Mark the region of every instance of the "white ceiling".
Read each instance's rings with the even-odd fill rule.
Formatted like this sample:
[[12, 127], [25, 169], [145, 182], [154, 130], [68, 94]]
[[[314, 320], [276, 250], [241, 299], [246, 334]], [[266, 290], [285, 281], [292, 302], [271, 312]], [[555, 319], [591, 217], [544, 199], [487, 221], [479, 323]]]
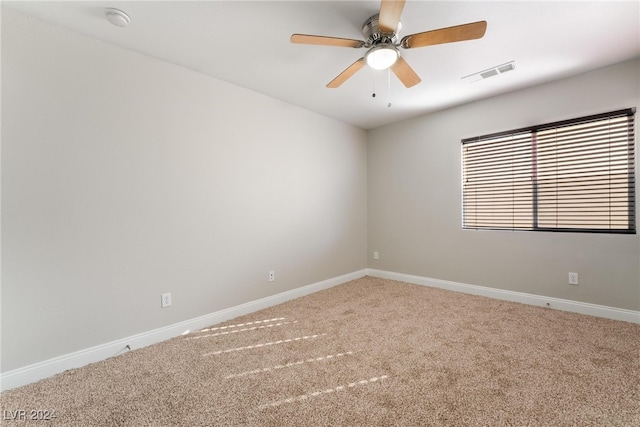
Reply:
[[[218, 78], [365, 129], [372, 128], [474, 100], [568, 76], [640, 56], [640, 1], [607, 1], [589, 2], [567, 1], [407, 1], [402, 16], [401, 36], [434, 29], [483, 20], [489, 24], [483, 39], [400, 51], [423, 81], [409, 90], [386, 71], [374, 71], [366, 67], [336, 90], [324, 86], [344, 69], [365, 53], [365, 49], [290, 44], [291, 33], [300, 33], [362, 39], [361, 29], [365, 19], [379, 11], [380, 1], [90, 1], [2, 2], [2, 5], [90, 36]], [[473, 83], [460, 79], [464, 76], [515, 60], [515, 71]], [[130, 15], [132, 22], [127, 28], [115, 27], [104, 19], [105, 7], [116, 7]]]

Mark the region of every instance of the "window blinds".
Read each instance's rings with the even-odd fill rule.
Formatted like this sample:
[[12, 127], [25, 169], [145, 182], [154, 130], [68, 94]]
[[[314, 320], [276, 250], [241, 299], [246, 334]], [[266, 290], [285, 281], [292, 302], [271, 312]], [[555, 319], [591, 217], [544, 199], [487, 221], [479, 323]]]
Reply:
[[635, 213], [634, 108], [602, 114], [462, 140], [463, 228], [551, 231], [576, 231], [622, 233], [635, 233]]

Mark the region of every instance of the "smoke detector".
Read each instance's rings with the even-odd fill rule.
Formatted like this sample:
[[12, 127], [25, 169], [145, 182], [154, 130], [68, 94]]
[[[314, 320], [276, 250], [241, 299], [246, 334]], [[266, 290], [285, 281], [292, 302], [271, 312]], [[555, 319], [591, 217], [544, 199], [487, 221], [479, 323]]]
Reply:
[[112, 24], [119, 27], [124, 27], [128, 26], [131, 21], [130, 17], [124, 12], [118, 9], [112, 8], [106, 8], [105, 11], [105, 16], [108, 21]]

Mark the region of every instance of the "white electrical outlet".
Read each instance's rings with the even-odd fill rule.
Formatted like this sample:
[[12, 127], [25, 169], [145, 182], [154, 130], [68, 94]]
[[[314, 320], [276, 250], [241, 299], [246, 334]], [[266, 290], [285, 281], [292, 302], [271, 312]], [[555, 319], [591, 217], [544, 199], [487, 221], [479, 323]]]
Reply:
[[375, 251], [373, 253], [373, 258], [374, 260], [378, 260], [379, 258], [379, 252]]
[[163, 293], [161, 296], [161, 307], [164, 308], [171, 306], [171, 293]]
[[270, 282], [274, 282], [275, 280], [275, 271], [269, 271], [268, 276], [268, 281]]
[[569, 284], [574, 285], [578, 285], [578, 273], [574, 272], [569, 272]]

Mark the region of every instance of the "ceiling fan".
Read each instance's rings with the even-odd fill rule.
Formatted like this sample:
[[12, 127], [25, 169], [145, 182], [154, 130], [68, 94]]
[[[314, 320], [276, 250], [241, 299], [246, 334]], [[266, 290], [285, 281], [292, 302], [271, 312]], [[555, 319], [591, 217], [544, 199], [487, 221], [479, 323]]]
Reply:
[[407, 88], [420, 83], [421, 79], [402, 57], [398, 48], [408, 49], [482, 38], [486, 32], [487, 21], [481, 21], [429, 31], [404, 36], [398, 43], [398, 33], [401, 27], [400, 18], [406, 0], [381, 0], [380, 12], [366, 20], [362, 29], [365, 41], [325, 36], [301, 34], [293, 34], [290, 39], [292, 43], [301, 44], [309, 44], [368, 49], [364, 56], [357, 60], [326, 85], [329, 88], [337, 88], [358, 71], [366, 64], [375, 69], [381, 70], [389, 68]]

